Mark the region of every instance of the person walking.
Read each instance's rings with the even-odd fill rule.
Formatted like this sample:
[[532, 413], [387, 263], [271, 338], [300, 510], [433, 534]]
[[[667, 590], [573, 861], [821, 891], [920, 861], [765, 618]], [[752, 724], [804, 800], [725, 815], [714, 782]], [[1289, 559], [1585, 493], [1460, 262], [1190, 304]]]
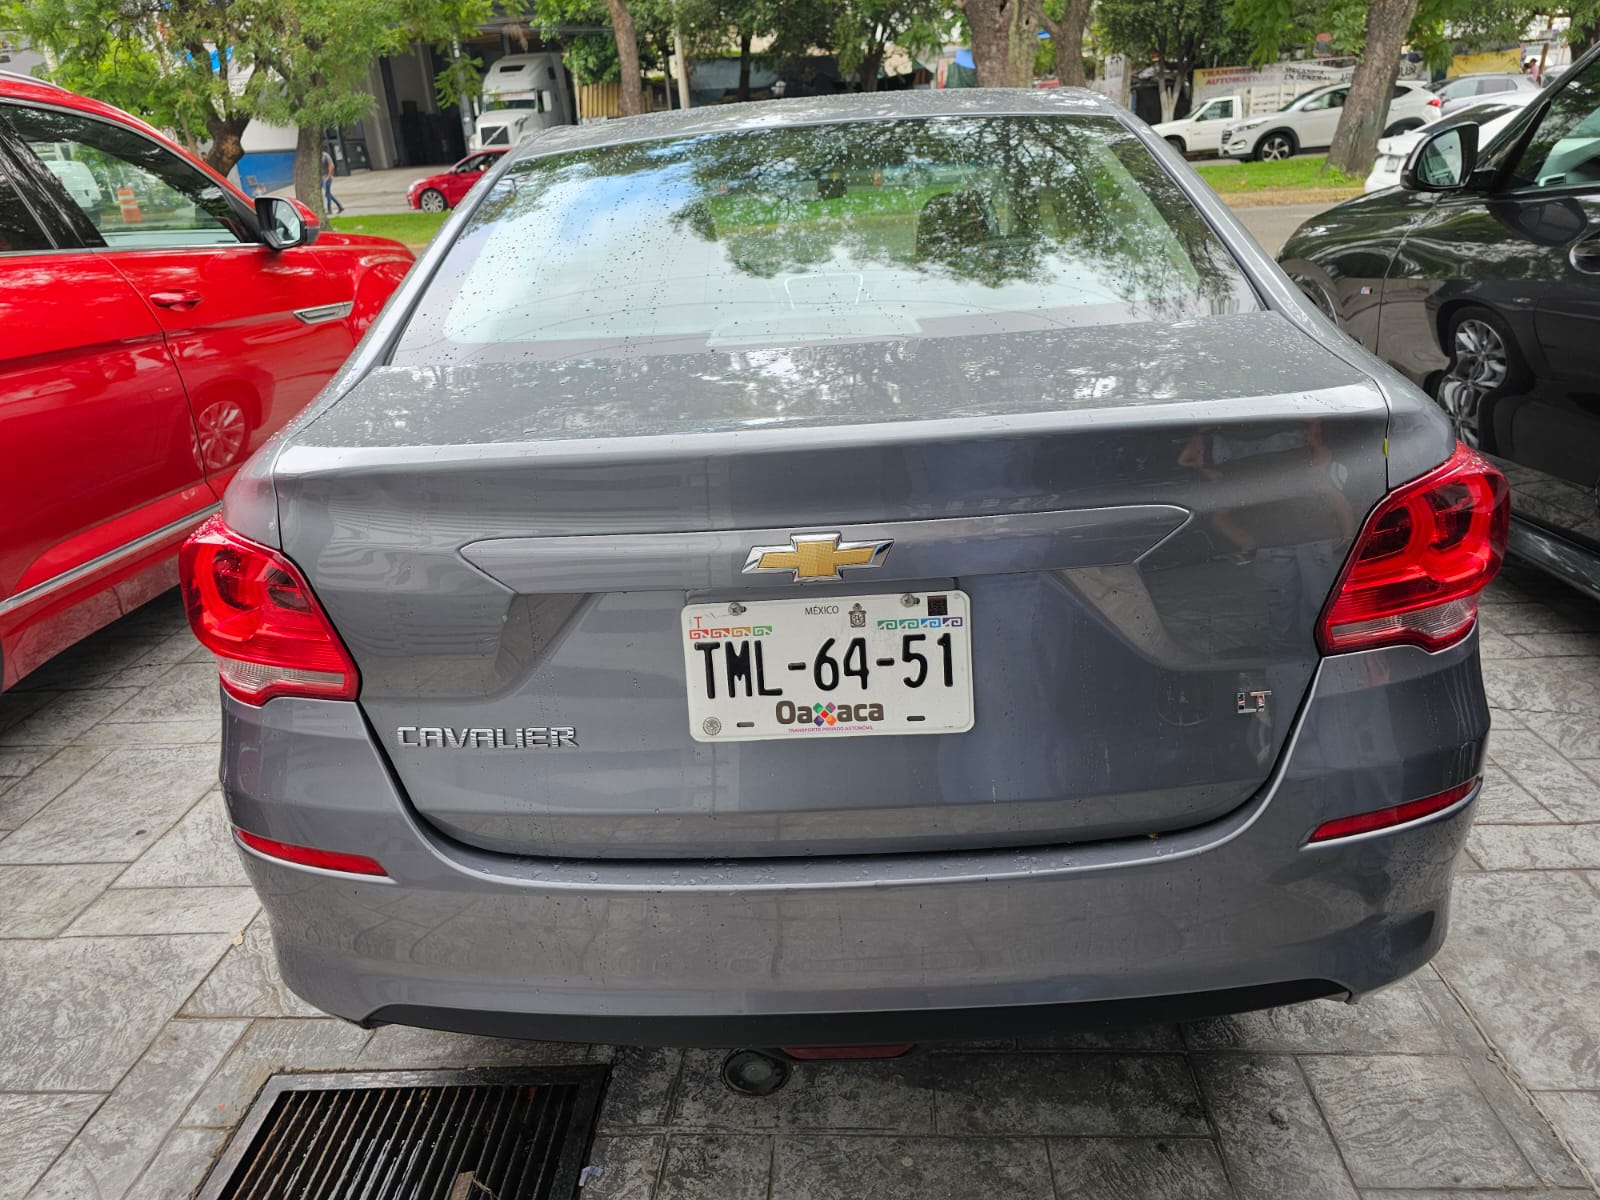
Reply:
[[329, 151], [324, 149], [322, 156], [322, 186], [325, 202], [325, 211], [330, 217], [336, 209], [341, 214], [345, 207], [333, 196], [332, 185], [335, 173], [335, 160]]

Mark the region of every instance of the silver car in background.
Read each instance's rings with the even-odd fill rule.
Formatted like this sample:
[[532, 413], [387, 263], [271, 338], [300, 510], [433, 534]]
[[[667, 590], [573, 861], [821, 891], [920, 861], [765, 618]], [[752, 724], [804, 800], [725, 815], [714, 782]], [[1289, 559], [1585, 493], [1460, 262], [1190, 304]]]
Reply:
[[1542, 86], [1541, 82], [1528, 73], [1477, 73], [1452, 77], [1428, 86], [1434, 97], [1428, 102], [1443, 117], [1451, 116], [1465, 109], [1488, 102], [1508, 102], [1522, 104], [1537, 96]]
[[1477, 596], [1500, 565], [1508, 508], [1500, 474], [1456, 443], [1436, 406], [1325, 323], [1171, 150], [1123, 111], [1086, 93], [981, 90], [739, 104], [552, 131], [514, 152], [471, 194], [318, 404], [245, 469], [182, 556], [186, 600], [197, 635], [218, 655], [224, 715], [222, 781], [241, 852], [270, 917], [284, 979], [311, 1004], [352, 1021], [603, 1042], [798, 1045], [897, 1042], [1219, 1012], [1379, 989], [1423, 965], [1444, 939], [1451, 874], [1472, 816], [1488, 725], [1476, 636]]

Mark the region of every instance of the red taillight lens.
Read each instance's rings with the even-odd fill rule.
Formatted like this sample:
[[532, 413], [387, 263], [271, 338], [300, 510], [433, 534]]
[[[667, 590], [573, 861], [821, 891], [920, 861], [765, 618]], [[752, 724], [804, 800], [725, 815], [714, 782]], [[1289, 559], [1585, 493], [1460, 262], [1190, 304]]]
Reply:
[[1317, 827], [1309, 837], [1309, 842], [1316, 843], [1394, 827], [1443, 811], [1466, 797], [1478, 784], [1479, 778], [1474, 778], [1445, 791], [1431, 796], [1382, 809], [1331, 820]]
[[1431, 107], [1442, 108], [1443, 101], [1442, 97], [1436, 96], [1431, 98], [1427, 101], [1427, 105]]
[[387, 877], [387, 871], [375, 860], [365, 856], [301, 846], [270, 839], [235, 828], [235, 837], [244, 845], [266, 856], [297, 864], [321, 869], [362, 875]]
[[214, 516], [191, 535], [180, 551], [180, 578], [189, 621], [199, 641], [217, 656], [222, 686], [234, 697], [257, 706], [274, 697], [287, 695], [339, 699], [355, 699], [359, 684], [357, 669], [298, 569], [278, 552], [243, 538]]
[[1319, 625], [1317, 642], [1327, 654], [1409, 643], [1435, 651], [1462, 639], [1477, 617], [1478, 595], [1497, 573], [1505, 553], [1509, 515], [1509, 494], [1504, 476], [1482, 456], [1460, 445], [1446, 464], [1387, 495], [1368, 518]]

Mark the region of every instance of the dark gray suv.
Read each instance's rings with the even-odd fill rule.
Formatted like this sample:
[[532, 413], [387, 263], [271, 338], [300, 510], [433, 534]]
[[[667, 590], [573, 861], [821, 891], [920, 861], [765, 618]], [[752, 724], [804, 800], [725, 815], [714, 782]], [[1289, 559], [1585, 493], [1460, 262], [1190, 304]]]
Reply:
[[557, 1039], [771, 1045], [883, 1042], [1231, 1010], [1378, 988], [1423, 965], [1444, 939], [1450, 876], [1472, 815], [1488, 721], [1477, 656], [1476, 604], [1505, 547], [1505, 483], [1417, 389], [1338, 336], [1151, 131], [1089, 93], [981, 90], [734, 105], [554, 131], [513, 153], [474, 191], [318, 405], [243, 473], [182, 561], [190, 617], [222, 673], [225, 793], [241, 850], [271, 918], [284, 979], [313, 1004], [345, 1018]]

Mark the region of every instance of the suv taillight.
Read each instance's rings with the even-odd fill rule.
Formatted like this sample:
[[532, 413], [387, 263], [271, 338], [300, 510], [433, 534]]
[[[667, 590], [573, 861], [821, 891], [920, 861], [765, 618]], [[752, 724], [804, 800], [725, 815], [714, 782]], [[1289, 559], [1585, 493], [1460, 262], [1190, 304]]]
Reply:
[[1505, 553], [1509, 515], [1509, 494], [1505, 477], [1481, 455], [1459, 444], [1453, 456], [1440, 467], [1388, 494], [1368, 518], [1318, 626], [1318, 643], [1323, 652], [1329, 654], [1407, 643], [1435, 651], [1461, 640], [1473, 626], [1478, 612], [1478, 595], [1497, 574]]
[[180, 579], [189, 621], [199, 641], [216, 655], [222, 687], [236, 698], [256, 706], [278, 695], [354, 700], [360, 681], [355, 665], [298, 569], [278, 552], [241, 537], [215, 516], [190, 535], [180, 551]]

